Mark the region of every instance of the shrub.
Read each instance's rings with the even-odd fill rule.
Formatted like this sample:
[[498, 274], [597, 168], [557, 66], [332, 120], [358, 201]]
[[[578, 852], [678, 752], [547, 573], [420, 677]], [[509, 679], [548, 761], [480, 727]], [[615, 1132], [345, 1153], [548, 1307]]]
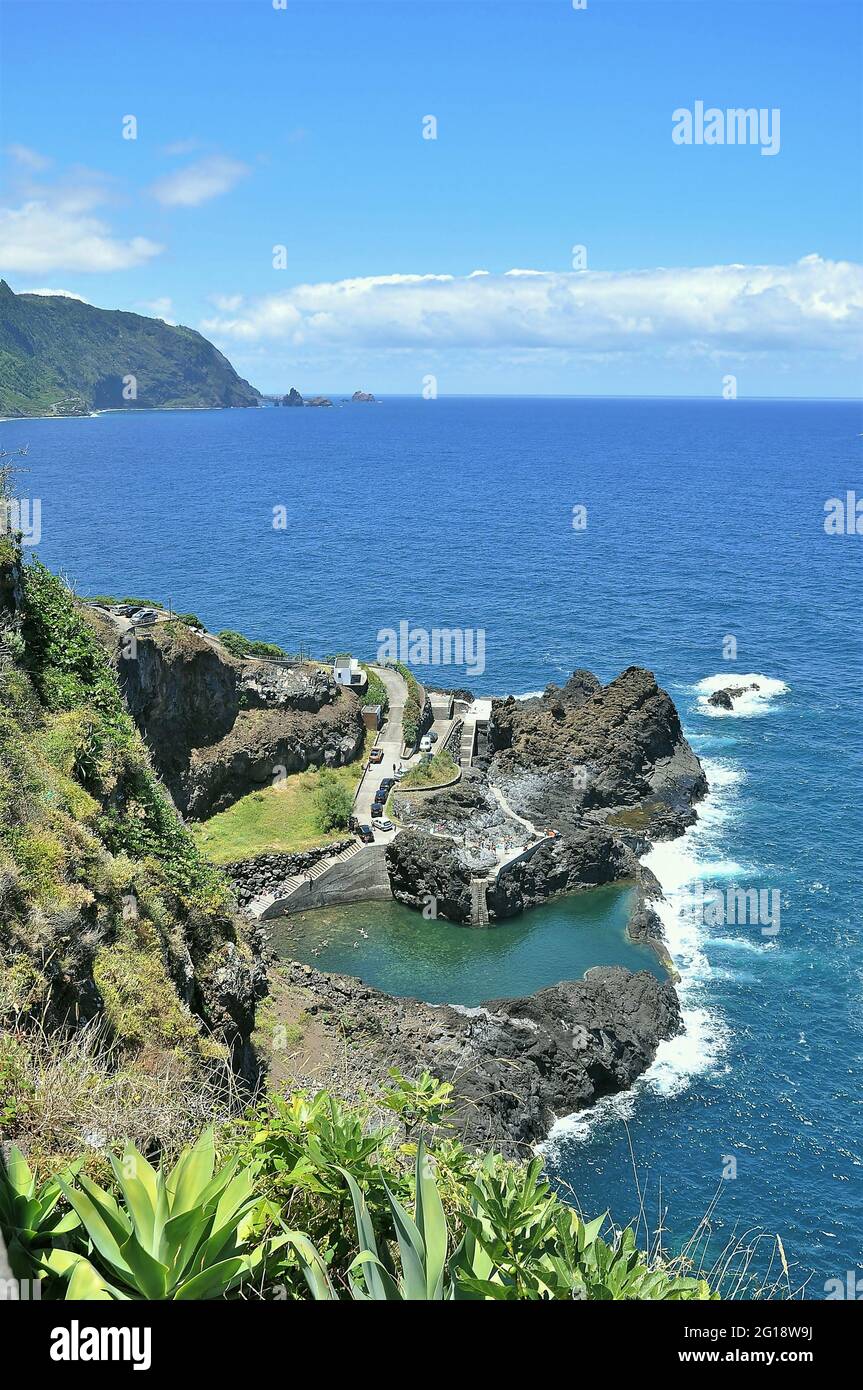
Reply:
[[249, 645], [249, 655], [255, 656], [264, 659], [285, 659], [287, 654], [281, 647], [273, 643], [261, 641], [252, 641]]
[[180, 613], [174, 614], [177, 620], [189, 627], [199, 628], [206, 631], [206, 626], [194, 613], [188, 612], [186, 613]]
[[389, 708], [389, 698], [386, 686], [376, 672], [368, 666], [363, 665], [367, 678], [367, 690], [365, 698], [365, 703], [382, 706], [382, 715], [386, 716]]
[[250, 654], [252, 643], [240, 633], [232, 630], [222, 630], [217, 635], [218, 639], [231, 655], [240, 660]]
[[[41, 1260], [53, 1249], [61, 1249], [64, 1244], [63, 1237], [79, 1226], [79, 1217], [73, 1212], [60, 1212], [57, 1208], [62, 1196], [61, 1181], [55, 1178], [39, 1185], [18, 1147], [12, 1144], [4, 1161], [0, 1155], [0, 1227], [13, 1275], [21, 1281], [40, 1277]], [[65, 1175], [70, 1181], [75, 1173], [70, 1167]]]
[[323, 833], [346, 827], [353, 809], [353, 799], [351, 793], [330, 769], [322, 769], [319, 775], [317, 788], [314, 795], [315, 813], [315, 826]]
[[409, 697], [404, 707], [402, 722], [402, 732], [405, 745], [412, 747], [418, 742], [421, 720], [421, 710], [419, 704], [413, 697]]
[[451, 781], [459, 771], [457, 765], [447, 750], [442, 749], [429, 759], [409, 769], [399, 784], [399, 791], [413, 787], [428, 787]]
[[87, 1254], [55, 1248], [44, 1262], [52, 1274], [66, 1280], [66, 1300], [118, 1299], [181, 1300], [218, 1298], [250, 1272], [263, 1251], [250, 1245], [250, 1216], [256, 1204], [253, 1169], [234, 1158], [214, 1176], [215, 1154], [213, 1131], [206, 1130], [193, 1148], [184, 1150], [170, 1174], [153, 1168], [135, 1147], [127, 1144], [121, 1160], [110, 1159], [121, 1200], [82, 1175], [75, 1185], [58, 1178], [58, 1186], [80, 1221], [88, 1239]]

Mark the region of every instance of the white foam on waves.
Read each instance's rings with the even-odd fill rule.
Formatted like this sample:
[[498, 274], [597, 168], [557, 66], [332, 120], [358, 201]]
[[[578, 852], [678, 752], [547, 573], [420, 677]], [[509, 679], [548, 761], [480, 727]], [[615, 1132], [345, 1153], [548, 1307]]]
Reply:
[[[788, 693], [789, 688], [786, 682], [757, 673], [741, 674], [730, 674], [726, 672], [704, 678], [694, 686], [699, 695], [698, 704], [699, 713], [712, 717], [747, 718], [763, 716], [770, 712], [773, 702], [777, 697]], [[758, 690], [751, 690], [733, 699], [733, 708], [729, 710], [709, 704], [709, 696], [721, 689], [747, 686], [757, 684]]]
[[677, 985], [685, 1031], [659, 1045], [653, 1063], [630, 1091], [605, 1098], [588, 1110], [557, 1119], [543, 1148], [546, 1152], [562, 1140], [586, 1141], [597, 1128], [631, 1116], [643, 1091], [667, 1098], [683, 1092], [695, 1078], [720, 1067], [730, 1038], [725, 1023], [710, 1009], [705, 987], [715, 975], [705, 954], [710, 932], [692, 911], [691, 894], [696, 881], [735, 880], [744, 869], [734, 860], [711, 857], [710, 842], [716, 830], [732, 811], [735, 791], [746, 775], [730, 763], [704, 759], [703, 764], [711, 791], [698, 808], [699, 819], [683, 836], [655, 844], [642, 860], [660, 882], [666, 899], [655, 905], [662, 922], [667, 946], [680, 977]]

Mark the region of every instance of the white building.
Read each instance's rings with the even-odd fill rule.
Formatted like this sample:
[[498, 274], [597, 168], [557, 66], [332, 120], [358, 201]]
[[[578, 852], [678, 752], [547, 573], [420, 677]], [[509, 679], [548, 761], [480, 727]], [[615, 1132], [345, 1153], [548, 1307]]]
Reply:
[[339, 685], [356, 688], [361, 687], [366, 683], [366, 676], [365, 672], [357, 660], [347, 655], [336, 656], [333, 666], [333, 677]]

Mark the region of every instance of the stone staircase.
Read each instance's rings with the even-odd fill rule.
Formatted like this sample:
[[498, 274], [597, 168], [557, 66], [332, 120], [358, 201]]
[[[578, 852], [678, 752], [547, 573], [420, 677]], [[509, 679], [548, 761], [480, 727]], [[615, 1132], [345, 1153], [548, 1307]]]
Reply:
[[473, 878], [471, 882], [471, 925], [489, 925], [489, 919], [486, 893], [488, 882], [486, 878]]
[[476, 719], [468, 714], [463, 723], [461, 732], [459, 764], [463, 770], [471, 766], [474, 752], [476, 733]]
[[355, 842], [338, 854], [321, 859], [305, 874], [292, 875], [279, 885], [278, 892], [263, 894], [251, 901], [246, 910], [252, 916], [259, 919], [276, 901], [285, 902], [290, 899], [297, 890], [311, 882], [315, 881], [335, 865], [346, 862], [362, 851], [363, 846], [359, 842]]

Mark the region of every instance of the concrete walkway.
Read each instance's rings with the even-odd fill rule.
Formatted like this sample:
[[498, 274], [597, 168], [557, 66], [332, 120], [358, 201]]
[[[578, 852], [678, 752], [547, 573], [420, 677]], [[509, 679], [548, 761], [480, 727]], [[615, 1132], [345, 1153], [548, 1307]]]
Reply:
[[[380, 678], [387, 690], [389, 701], [389, 708], [384, 724], [377, 737], [375, 746], [383, 749], [384, 754], [382, 763], [368, 764], [355, 799], [353, 812], [360, 824], [369, 824], [374, 829], [371, 813], [374, 795], [383, 779], [393, 776], [394, 766], [406, 765], [401, 757], [402, 745], [402, 717], [407, 695], [407, 685], [400, 673], [390, 668], [381, 666], [370, 666], [371, 670]], [[392, 839], [395, 832], [376, 832], [376, 842], [387, 843]]]

